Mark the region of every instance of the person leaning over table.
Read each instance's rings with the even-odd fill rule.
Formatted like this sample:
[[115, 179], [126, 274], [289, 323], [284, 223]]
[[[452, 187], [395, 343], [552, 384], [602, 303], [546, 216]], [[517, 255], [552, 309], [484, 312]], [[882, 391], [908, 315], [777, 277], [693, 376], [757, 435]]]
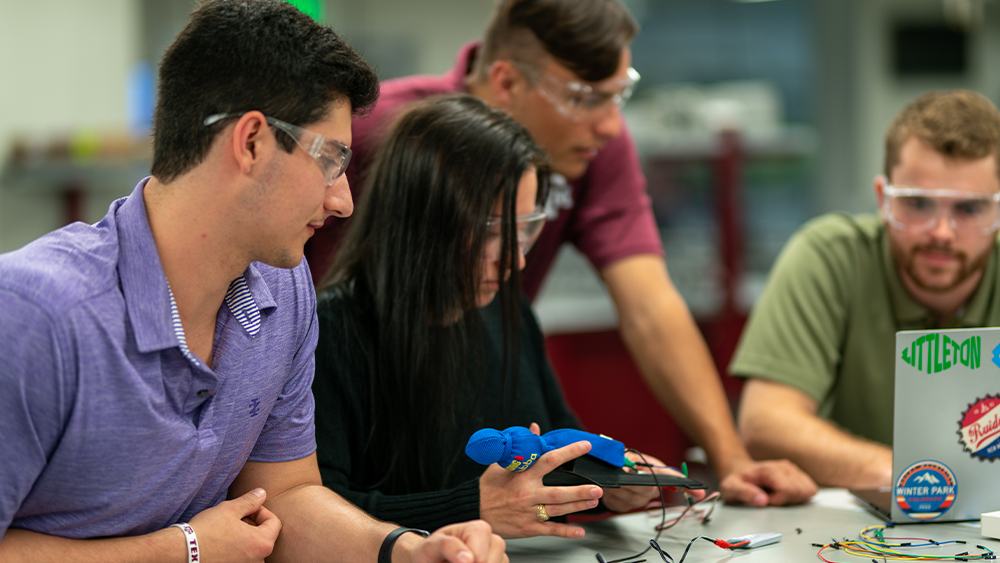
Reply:
[[427, 537], [399, 533], [395, 524], [376, 521], [322, 485], [316, 461], [311, 387], [317, 331], [314, 290], [303, 254], [304, 242], [329, 214], [349, 215], [354, 209], [343, 173], [350, 159], [351, 115], [373, 103], [379, 89], [374, 71], [338, 36], [283, 1], [231, 0], [202, 3], [163, 57], [155, 119], [152, 176], [141, 181], [130, 196], [114, 202], [99, 224], [71, 224], [0, 258], [0, 436], [0, 561], [204, 561], [209, 563], [269, 561], [505, 562], [504, 543], [483, 521], [447, 527]]
[[549, 535], [582, 538], [584, 529], [546, 520], [598, 506], [599, 498], [607, 510], [621, 512], [642, 507], [659, 496], [655, 486], [603, 490], [598, 486], [546, 487], [540, 483], [544, 473], [590, 450], [587, 441], [542, 454], [525, 472], [509, 472], [495, 463], [486, 468], [465, 455], [465, 446], [474, 432], [483, 428], [534, 427], [535, 431], [579, 427], [548, 364], [536, 319], [519, 289], [519, 270], [545, 219], [540, 209], [548, 178], [546, 160], [525, 129], [505, 114], [466, 94], [419, 103], [402, 115], [379, 150], [357, 216], [319, 296], [319, 337], [314, 385], [318, 458], [323, 483], [378, 518], [427, 529], [481, 517], [503, 538]]
[[1000, 224], [1000, 114], [991, 102], [975, 92], [957, 90], [926, 93], [907, 105], [891, 124], [886, 135], [884, 174], [876, 177], [873, 186], [880, 213], [854, 216], [831, 214], [814, 219], [793, 236], [775, 263], [766, 287], [752, 313], [729, 372], [747, 378], [738, 418], [743, 436], [754, 456], [790, 458], [822, 485], [863, 488], [891, 485], [895, 335], [898, 330], [976, 327], [1000, 325], [997, 229]]
[[[547, 154], [553, 171], [551, 192], [544, 208], [548, 219], [521, 279], [527, 297], [534, 299], [562, 244], [570, 241], [590, 260], [606, 285], [617, 309], [621, 334], [648, 386], [697, 444], [703, 447], [718, 477], [725, 500], [758, 506], [804, 502], [816, 492], [815, 484], [790, 462], [753, 462], [739, 438], [714, 363], [688, 309], [668, 275], [635, 145], [619, 111], [640, 78], [631, 65], [630, 43], [639, 28], [620, 0], [499, 0], [481, 41], [472, 42], [460, 50], [455, 67], [444, 76], [411, 76], [384, 82], [378, 103], [370, 116], [355, 119], [355, 164], [349, 172], [355, 195], [391, 120], [415, 100], [446, 93], [467, 92], [504, 111], [523, 125]], [[332, 261], [347, 222], [333, 217], [307, 245], [306, 252], [317, 282]]]

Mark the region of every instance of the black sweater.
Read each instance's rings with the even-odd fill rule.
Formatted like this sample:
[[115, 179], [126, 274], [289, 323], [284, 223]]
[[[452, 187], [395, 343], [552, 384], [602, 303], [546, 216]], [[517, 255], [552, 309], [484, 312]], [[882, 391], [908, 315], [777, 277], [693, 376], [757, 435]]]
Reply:
[[[318, 305], [319, 333], [313, 389], [316, 401], [316, 431], [318, 460], [324, 484], [376, 518], [406, 526], [432, 530], [448, 524], [479, 518], [479, 477], [486, 469], [464, 455], [464, 447], [472, 433], [484, 427], [501, 429], [538, 422], [543, 432], [560, 428], [580, 428], [579, 422], [569, 409], [545, 354], [543, 339], [536, 320], [526, 300], [521, 298], [521, 355], [515, 397], [509, 381], [503, 388], [505, 409], [499, 408], [501, 392], [502, 338], [497, 300], [482, 310], [486, 380], [475, 413], [460, 414], [458, 443], [441, 445], [442, 451], [451, 452], [455, 461], [446, 484], [438, 490], [393, 490], [391, 486], [373, 488], [379, 476], [370, 452], [365, 452], [365, 443], [372, 425], [366, 407], [369, 403], [368, 364], [364, 359], [374, 345], [370, 336], [375, 331], [373, 316], [363, 303], [342, 287], [321, 294]], [[366, 343], [347, 336], [344, 321], [369, 325], [352, 333], [368, 335]], [[460, 390], [459, 396], [472, 396], [476, 378], [470, 373], [468, 389]]]

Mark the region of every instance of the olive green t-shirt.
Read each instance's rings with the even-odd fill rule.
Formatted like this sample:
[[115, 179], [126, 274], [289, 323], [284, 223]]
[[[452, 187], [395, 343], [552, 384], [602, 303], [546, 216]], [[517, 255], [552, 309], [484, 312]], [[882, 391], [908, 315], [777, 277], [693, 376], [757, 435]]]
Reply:
[[895, 337], [896, 331], [938, 328], [961, 328], [1000, 325], [1000, 305], [997, 298], [997, 245], [991, 252], [979, 287], [956, 318], [939, 327], [930, 312], [911, 298], [896, 272], [883, 225], [877, 215], [850, 216], [831, 213], [812, 220], [791, 238], [774, 265], [765, 289], [754, 307], [729, 370], [733, 376], [762, 378], [793, 386], [815, 399], [819, 405], [819, 414], [853, 433], [891, 446], [893, 421]]

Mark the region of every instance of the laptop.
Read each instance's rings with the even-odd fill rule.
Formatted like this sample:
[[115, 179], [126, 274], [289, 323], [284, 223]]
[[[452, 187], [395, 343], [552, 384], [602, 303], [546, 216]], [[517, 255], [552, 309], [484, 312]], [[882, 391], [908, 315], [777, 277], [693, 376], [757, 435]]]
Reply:
[[1000, 328], [980, 328], [925, 331], [901, 331], [896, 334], [893, 464], [893, 482], [890, 488], [872, 491], [852, 491], [885, 518], [896, 523], [905, 523], [979, 520], [981, 513], [1000, 510], [1000, 464], [995, 463], [1000, 457]]

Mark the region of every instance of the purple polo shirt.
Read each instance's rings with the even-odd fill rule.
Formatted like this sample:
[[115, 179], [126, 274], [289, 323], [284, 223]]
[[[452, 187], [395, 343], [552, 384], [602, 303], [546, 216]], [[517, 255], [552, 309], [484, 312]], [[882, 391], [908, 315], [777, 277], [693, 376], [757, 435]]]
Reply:
[[182, 332], [175, 331], [175, 308], [149, 227], [143, 197], [144, 179], [129, 197], [114, 202], [103, 220], [94, 225], [72, 224], [0, 257], [0, 525], [0, 537], [10, 527], [75, 538], [145, 534], [188, 519], [225, 499], [228, 488], [246, 461], [278, 462], [303, 458], [315, 450], [311, 386], [317, 335], [314, 293], [306, 261], [290, 271], [253, 263], [235, 280], [217, 317], [212, 370], [187, 351]]

